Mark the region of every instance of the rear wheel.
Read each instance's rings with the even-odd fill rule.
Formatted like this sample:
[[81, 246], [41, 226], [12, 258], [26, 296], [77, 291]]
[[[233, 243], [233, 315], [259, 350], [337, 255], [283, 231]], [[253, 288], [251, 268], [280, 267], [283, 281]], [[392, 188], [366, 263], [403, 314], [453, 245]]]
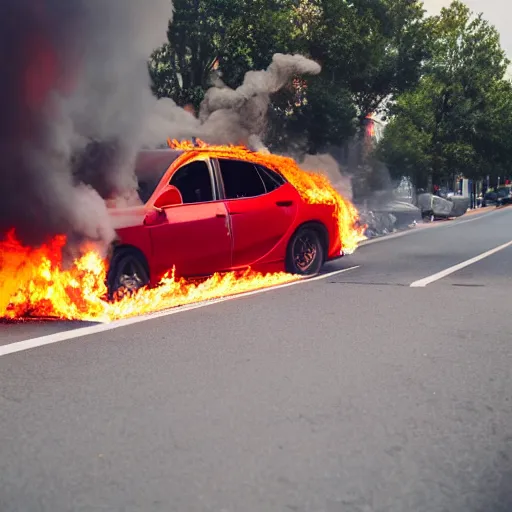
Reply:
[[149, 277], [146, 265], [143, 256], [133, 249], [121, 249], [114, 254], [111, 262], [107, 281], [110, 299], [123, 297], [123, 296], [132, 294], [149, 283]]
[[319, 273], [324, 262], [325, 258], [325, 252], [321, 237], [317, 230], [308, 226], [304, 226], [297, 231], [292, 237], [288, 246], [286, 264], [286, 271], [293, 274], [304, 275], [313, 275]]

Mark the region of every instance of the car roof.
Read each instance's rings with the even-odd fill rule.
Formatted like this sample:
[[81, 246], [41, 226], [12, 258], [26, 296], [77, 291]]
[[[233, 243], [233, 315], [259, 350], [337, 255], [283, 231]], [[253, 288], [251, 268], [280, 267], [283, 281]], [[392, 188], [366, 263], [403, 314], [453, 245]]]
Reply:
[[220, 151], [216, 146], [212, 148], [208, 147], [203, 148], [199, 147], [198, 148], [180, 149], [163, 148], [161, 149], [143, 149], [138, 152], [136, 161], [135, 172], [139, 178], [161, 172], [165, 172], [176, 159], [185, 153], [192, 152], [202, 153], [206, 152], [213, 158], [225, 158], [256, 163], [245, 155], [241, 157], [235, 148], [226, 147], [222, 147]]

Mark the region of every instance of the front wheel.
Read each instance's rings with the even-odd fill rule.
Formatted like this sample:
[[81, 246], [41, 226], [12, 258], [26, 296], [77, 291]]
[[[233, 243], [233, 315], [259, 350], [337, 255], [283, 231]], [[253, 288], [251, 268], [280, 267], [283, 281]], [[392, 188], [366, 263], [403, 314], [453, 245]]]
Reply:
[[324, 262], [325, 256], [325, 252], [320, 235], [315, 229], [305, 226], [297, 231], [292, 237], [288, 246], [286, 262], [286, 272], [301, 275], [313, 275], [319, 273]]
[[122, 298], [123, 296], [132, 294], [149, 283], [149, 278], [143, 258], [137, 251], [129, 249], [122, 249], [114, 254], [111, 262], [107, 280], [109, 295], [111, 299], [116, 298]]

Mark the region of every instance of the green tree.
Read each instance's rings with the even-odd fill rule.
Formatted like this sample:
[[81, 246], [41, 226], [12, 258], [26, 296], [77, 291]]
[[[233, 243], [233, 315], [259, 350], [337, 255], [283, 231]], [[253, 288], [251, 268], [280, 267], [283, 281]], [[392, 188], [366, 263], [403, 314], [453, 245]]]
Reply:
[[401, 96], [394, 108], [396, 115], [393, 116], [385, 130], [385, 135], [377, 149], [377, 158], [386, 163], [393, 179], [398, 180], [405, 176], [409, 177], [417, 188], [427, 188], [428, 173], [432, 167], [432, 142], [436, 123], [435, 118], [435, 109], [436, 93], [433, 89], [432, 80], [425, 78], [418, 88]]
[[308, 42], [309, 54], [323, 64], [325, 76], [334, 82], [348, 89], [353, 96], [359, 119], [363, 121], [367, 115], [385, 108], [384, 102], [391, 97], [415, 86], [419, 79], [422, 59], [426, 57], [425, 32], [421, 3], [410, 0], [355, 0], [349, 3], [341, 0], [320, 0], [321, 16], [310, 36]]
[[179, 104], [193, 103], [197, 107], [201, 101], [208, 86], [211, 72], [215, 65], [219, 64], [223, 74], [223, 79], [229, 86], [239, 86], [247, 70], [264, 68], [268, 66], [274, 53], [287, 51], [289, 46], [291, 23], [291, 0], [255, 0], [248, 2], [241, 0], [174, 0], [175, 14], [168, 31], [168, 43], [155, 51], [150, 60], [149, 67], [155, 94], [159, 97], [171, 97]]
[[472, 143], [474, 150], [478, 157], [477, 163], [474, 167], [470, 177], [484, 178], [488, 174], [495, 183], [497, 176], [510, 176], [512, 172], [512, 139], [510, 135], [512, 131], [512, 85], [507, 79], [491, 82], [485, 92], [484, 100], [485, 106], [481, 114], [475, 121], [475, 125], [472, 134]]
[[353, 120], [358, 117], [362, 121], [367, 114], [380, 108], [388, 97], [411, 87], [416, 82], [421, 59], [424, 55], [421, 18], [423, 13], [417, 1], [408, 0], [322, 0], [174, 0], [175, 15], [168, 34], [169, 43], [156, 51], [149, 62], [156, 96], [169, 96], [180, 104], [193, 103], [198, 106], [203, 97], [212, 68], [218, 61], [226, 83], [233, 87], [240, 85], [245, 71], [267, 67], [274, 53], [302, 53], [320, 62], [323, 67], [321, 76], [309, 78], [303, 90], [307, 92], [303, 100], [297, 102], [297, 89], [290, 88], [275, 96], [271, 110], [273, 126], [266, 141], [275, 149], [289, 145], [292, 140], [299, 138], [305, 151], [316, 152], [332, 144], [340, 145], [355, 133], [357, 126]]
[[270, 113], [271, 120], [269, 132], [267, 136], [267, 143], [272, 150], [288, 150], [296, 145], [298, 156], [305, 153], [314, 154], [324, 149], [330, 145], [340, 145], [354, 135], [356, 131], [356, 125], [354, 121], [356, 116], [356, 110], [348, 90], [340, 87], [322, 77], [308, 77], [306, 84], [306, 91], [302, 101], [293, 102], [297, 92], [289, 89], [281, 92], [273, 98]]
[[322, 72], [320, 76], [308, 79], [308, 104], [295, 110], [287, 120], [285, 132], [307, 134], [306, 149], [313, 154], [331, 145], [341, 145], [358, 131], [363, 134], [363, 124], [368, 114], [375, 112], [386, 112], [390, 98], [415, 86], [419, 78], [422, 59], [426, 57], [425, 33], [421, 3], [410, 0], [356, 0], [349, 2], [342, 0], [314, 0], [301, 3], [301, 8], [295, 11], [295, 24], [297, 29], [295, 43], [299, 49], [322, 65]]
[[[498, 106], [505, 101], [503, 96], [506, 92], [503, 79], [508, 62], [500, 45], [497, 31], [480, 16], [474, 16], [466, 6], [457, 0], [448, 8], [443, 9], [439, 16], [428, 19], [430, 57], [425, 64], [423, 77], [415, 90], [401, 96], [393, 108], [393, 118], [378, 151], [395, 173], [412, 173], [411, 166], [415, 166], [414, 175], [416, 182], [427, 185], [462, 174], [471, 177], [477, 177], [489, 171], [496, 159], [491, 156], [500, 129], [491, 137], [488, 130], [498, 128], [491, 120], [497, 115]], [[406, 151], [408, 134], [417, 144], [414, 156]], [[500, 154], [505, 157], [504, 149]]]

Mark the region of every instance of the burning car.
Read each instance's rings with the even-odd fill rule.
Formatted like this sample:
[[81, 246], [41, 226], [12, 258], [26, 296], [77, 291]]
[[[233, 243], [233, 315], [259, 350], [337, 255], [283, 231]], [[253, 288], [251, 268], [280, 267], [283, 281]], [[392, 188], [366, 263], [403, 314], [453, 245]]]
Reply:
[[138, 184], [138, 206], [116, 207], [109, 210], [118, 236], [111, 255], [107, 277], [109, 292], [115, 293], [121, 290], [135, 290], [144, 286], [158, 284], [163, 276], [173, 270], [178, 277], [199, 277], [221, 272], [249, 269], [266, 273], [284, 271], [295, 274], [310, 275], [318, 273], [325, 262], [343, 256], [342, 241], [344, 232], [354, 234], [354, 240], [347, 240], [348, 245], [356, 245], [359, 238], [354, 223], [357, 213], [350, 203], [322, 184], [323, 178], [298, 169], [293, 160], [273, 155], [266, 155], [239, 148], [220, 147], [204, 149], [166, 149], [141, 151], [138, 155], [135, 172]]

